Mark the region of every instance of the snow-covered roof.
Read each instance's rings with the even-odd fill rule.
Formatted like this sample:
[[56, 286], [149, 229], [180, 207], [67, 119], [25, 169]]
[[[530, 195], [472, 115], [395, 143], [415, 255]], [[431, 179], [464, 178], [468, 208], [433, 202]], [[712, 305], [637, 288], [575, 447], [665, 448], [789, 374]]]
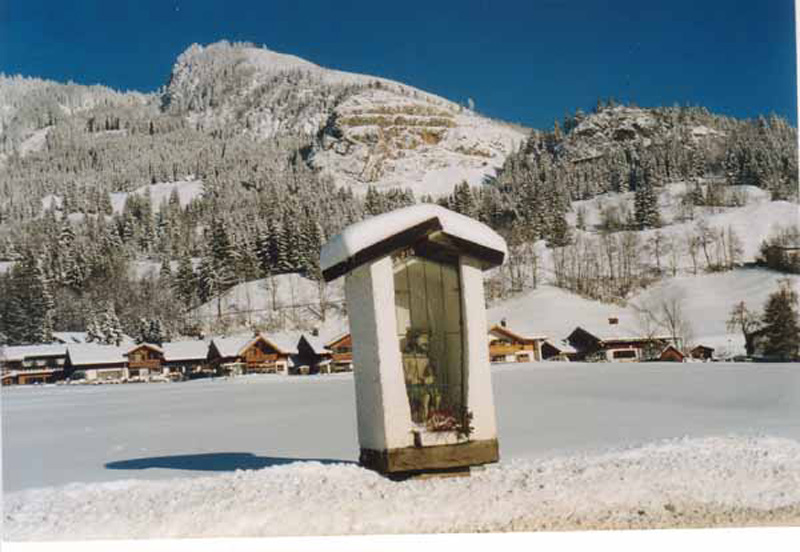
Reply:
[[201, 340], [185, 340], [187, 341], [167, 342], [163, 343], [164, 360], [167, 362], [193, 360], [201, 360], [207, 357], [209, 342]]
[[311, 348], [315, 354], [320, 355], [331, 354], [331, 351], [325, 347], [325, 341], [319, 336], [315, 336], [307, 333], [302, 335], [302, 336]]
[[265, 339], [274, 345], [283, 352], [291, 354], [298, 354], [298, 345], [302, 332], [295, 332], [287, 331], [287, 332], [264, 334], [262, 334]]
[[540, 335], [536, 335], [524, 336], [501, 325], [493, 325], [488, 332], [488, 336], [490, 341], [498, 336], [495, 334], [503, 334], [508, 337], [521, 341], [545, 340], [548, 336]]
[[163, 354], [164, 352], [163, 348], [157, 344], [149, 343], [137, 343], [139, 344], [134, 344], [128, 347], [125, 354], [126, 356], [130, 353], [140, 348], [145, 347], [154, 350]]
[[73, 366], [88, 366], [99, 365], [122, 364], [126, 362], [125, 354], [126, 348], [109, 345], [90, 344], [77, 344], [67, 346], [67, 353]]
[[673, 337], [666, 335], [646, 335], [640, 330], [609, 324], [606, 326], [581, 326], [580, 328], [600, 340], [606, 342], [615, 342], [638, 341], [649, 339], [669, 340]]
[[554, 340], [547, 339], [545, 342], [546, 343], [563, 353], [573, 354], [577, 354], [577, 349], [570, 344], [565, 340], [554, 341]]
[[36, 344], [38, 345], [10, 346], [2, 348], [2, 354], [0, 354], [0, 359], [7, 361], [21, 361], [27, 358], [34, 357], [45, 357], [64, 356], [68, 348], [63, 344]]
[[68, 344], [72, 344], [87, 343], [88, 336], [87, 332], [53, 332], [52, 337], [57, 341], [61, 343]]
[[[490, 265], [495, 266], [501, 264], [507, 253], [507, 247], [504, 239], [492, 229], [478, 221], [436, 205], [422, 204], [403, 208], [373, 217], [350, 226], [327, 242], [321, 250], [321, 267], [326, 280], [330, 281], [352, 269], [377, 257], [392, 252], [380, 247], [391, 238], [397, 238], [398, 242], [392, 242], [390, 247], [398, 249], [410, 245], [421, 237], [440, 231], [445, 235], [485, 253]], [[398, 239], [407, 233], [407, 240]]]
[[251, 335], [238, 335], [240, 336], [220, 337], [212, 338], [212, 343], [222, 357], [234, 357], [239, 356], [240, 352], [255, 338]]
[[278, 349], [279, 352], [289, 354], [296, 354], [300, 333], [288, 333], [272, 334], [244, 335], [214, 338], [212, 342], [222, 357], [235, 357], [241, 355], [247, 347], [261, 337]]

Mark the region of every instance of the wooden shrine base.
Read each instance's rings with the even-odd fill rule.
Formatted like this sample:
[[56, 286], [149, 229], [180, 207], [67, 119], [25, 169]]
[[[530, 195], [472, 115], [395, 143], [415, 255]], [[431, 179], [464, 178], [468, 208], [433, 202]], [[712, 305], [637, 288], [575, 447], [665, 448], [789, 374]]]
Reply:
[[455, 444], [424, 447], [409, 447], [387, 450], [361, 449], [360, 465], [396, 479], [425, 476], [468, 476], [470, 466], [477, 466], [497, 462], [499, 458], [498, 443], [496, 439], [472, 441]]

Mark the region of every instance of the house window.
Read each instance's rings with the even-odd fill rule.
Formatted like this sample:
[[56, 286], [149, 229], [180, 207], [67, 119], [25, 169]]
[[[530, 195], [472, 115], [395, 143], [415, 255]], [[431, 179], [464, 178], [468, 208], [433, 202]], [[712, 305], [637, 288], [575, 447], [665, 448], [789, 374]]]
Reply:
[[395, 300], [398, 335], [406, 386], [413, 422], [434, 429], [432, 425], [444, 423], [458, 418], [464, 404], [462, 344], [463, 340], [459, 273], [457, 264], [453, 263], [436, 261], [407, 253], [393, 258], [394, 266]]
[[636, 351], [632, 349], [627, 350], [619, 350], [613, 351], [612, 356], [615, 359], [628, 359], [637, 357]]

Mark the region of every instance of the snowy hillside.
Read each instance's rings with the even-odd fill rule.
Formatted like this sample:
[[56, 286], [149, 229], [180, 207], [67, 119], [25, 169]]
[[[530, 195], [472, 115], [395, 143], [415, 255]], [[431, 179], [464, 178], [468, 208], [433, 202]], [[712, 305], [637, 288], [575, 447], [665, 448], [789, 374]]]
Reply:
[[[322, 289], [322, 295], [318, 284], [297, 274], [285, 274], [238, 284], [226, 291], [218, 298], [214, 298], [189, 313], [188, 317], [201, 323], [215, 323], [220, 317], [232, 328], [240, 328], [255, 324], [267, 325], [271, 329], [291, 329], [310, 330], [317, 327], [323, 340], [331, 339], [346, 332], [348, 323], [342, 308], [344, 296], [343, 280], [330, 283]], [[321, 300], [328, 304], [325, 321], [323, 321], [320, 312], [320, 304]]]
[[[726, 324], [733, 304], [744, 301], [751, 310], [761, 311], [770, 293], [778, 289], [778, 282], [788, 276], [778, 272], [762, 269], [739, 268], [725, 273], [680, 276], [666, 279], [629, 299], [626, 305], [615, 305], [592, 300], [549, 285], [543, 285], [536, 289], [494, 305], [487, 312], [488, 323], [496, 324], [505, 319], [509, 328], [518, 333], [531, 336], [546, 336], [556, 341], [566, 338], [577, 325], [587, 329], [608, 327], [608, 318], [618, 318], [620, 327], [635, 333], [645, 331], [636, 308], [644, 308], [663, 300], [678, 299], [685, 316], [691, 326], [690, 339], [692, 343], [699, 343], [716, 348], [716, 355], [723, 357], [745, 354], [744, 340], [740, 332], [727, 332]], [[800, 290], [800, 277], [792, 275], [791, 279]]]
[[292, 131], [318, 137], [310, 154], [310, 163], [333, 177], [335, 182], [363, 191], [368, 183], [380, 188], [395, 187], [411, 188], [418, 194], [445, 195], [462, 180], [478, 185], [501, 166], [507, 154], [525, 139], [523, 130], [478, 115], [451, 101], [388, 79], [327, 69], [293, 56], [247, 46], [217, 43], [205, 47], [194, 45], [181, 55], [175, 65], [165, 97], [172, 110], [188, 110], [191, 121], [210, 127], [224, 125], [241, 127], [243, 131], [265, 138]]

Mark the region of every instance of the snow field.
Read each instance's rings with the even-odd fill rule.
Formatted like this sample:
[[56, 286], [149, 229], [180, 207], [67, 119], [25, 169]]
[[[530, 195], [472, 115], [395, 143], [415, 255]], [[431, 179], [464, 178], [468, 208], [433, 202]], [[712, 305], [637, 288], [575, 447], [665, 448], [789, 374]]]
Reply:
[[218, 476], [166, 481], [125, 481], [97, 484], [71, 484], [59, 489], [42, 489], [9, 495], [5, 505], [5, 537], [11, 540], [122, 538], [233, 537], [510, 531], [792, 524], [800, 521], [800, 443], [784, 439], [718, 437], [676, 440], [594, 456], [579, 455], [549, 460], [515, 460], [477, 471], [469, 478], [430, 479], [393, 482], [355, 465], [308, 462], [253, 471], [239, 471]]
[[596, 364], [547, 362], [495, 366], [493, 372], [501, 462], [467, 478], [391, 482], [358, 467], [352, 374], [317, 377], [259, 376], [161, 385], [2, 389], [5, 537], [13, 540], [148, 537], [312, 535], [731, 525], [800, 523], [800, 373], [792, 364]]

